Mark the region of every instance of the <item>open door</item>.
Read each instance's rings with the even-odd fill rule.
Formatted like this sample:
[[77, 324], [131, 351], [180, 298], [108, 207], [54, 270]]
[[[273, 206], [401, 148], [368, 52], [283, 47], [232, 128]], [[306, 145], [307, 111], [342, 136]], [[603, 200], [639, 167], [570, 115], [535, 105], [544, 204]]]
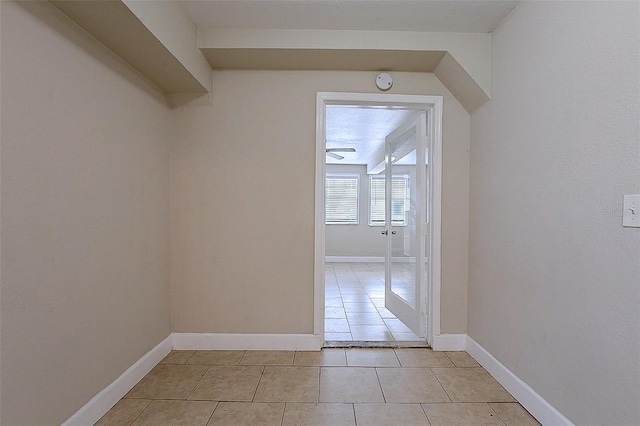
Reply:
[[416, 117], [401, 125], [386, 137], [385, 178], [385, 230], [381, 232], [387, 236], [385, 283], [385, 306], [419, 337], [425, 337], [426, 331], [425, 269], [427, 256], [425, 243], [427, 214], [427, 174], [426, 164], [427, 130], [426, 111], [416, 113]]

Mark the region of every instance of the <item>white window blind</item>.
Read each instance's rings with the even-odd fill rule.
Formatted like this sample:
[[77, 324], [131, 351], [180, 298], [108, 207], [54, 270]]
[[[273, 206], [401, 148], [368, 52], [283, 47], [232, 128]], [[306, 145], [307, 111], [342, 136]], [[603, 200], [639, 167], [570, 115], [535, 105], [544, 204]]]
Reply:
[[[406, 226], [405, 216], [409, 206], [408, 199], [409, 195], [408, 186], [408, 176], [392, 176], [392, 198], [391, 202], [392, 212], [392, 226]], [[385, 176], [370, 176], [370, 198], [369, 225], [374, 226], [381, 226], [385, 225]]]
[[326, 178], [325, 195], [325, 224], [359, 224], [358, 206], [359, 175], [338, 175], [328, 174]]

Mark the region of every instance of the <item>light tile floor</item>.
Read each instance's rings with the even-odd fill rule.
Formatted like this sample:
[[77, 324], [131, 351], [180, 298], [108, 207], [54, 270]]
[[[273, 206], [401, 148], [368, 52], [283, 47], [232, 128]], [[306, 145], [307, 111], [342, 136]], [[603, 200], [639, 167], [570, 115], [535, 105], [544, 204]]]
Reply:
[[96, 424], [101, 425], [186, 425], [190, 426], [277, 425], [359, 425], [484, 425], [539, 425], [514, 399], [509, 393], [465, 352], [434, 352], [428, 348], [410, 349], [324, 349], [318, 352], [268, 351], [172, 351]]
[[327, 263], [325, 271], [325, 339], [329, 341], [419, 341], [423, 340], [418, 337], [388, 310], [384, 307], [385, 293], [384, 282], [385, 276], [384, 263]]

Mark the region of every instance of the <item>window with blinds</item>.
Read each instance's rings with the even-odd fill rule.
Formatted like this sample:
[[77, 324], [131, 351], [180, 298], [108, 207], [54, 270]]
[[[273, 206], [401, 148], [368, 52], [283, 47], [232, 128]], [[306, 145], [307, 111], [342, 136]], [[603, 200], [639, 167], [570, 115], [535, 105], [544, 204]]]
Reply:
[[359, 191], [359, 175], [344, 175], [327, 174], [325, 188], [325, 223], [334, 225], [337, 224], [359, 224], [359, 199], [358, 195]]
[[[391, 202], [392, 214], [392, 226], [406, 226], [406, 215], [409, 205], [408, 201], [409, 193], [408, 186], [409, 184], [407, 176], [392, 176], [392, 198]], [[369, 221], [369, 226], [385, 226], [385, 176], [370, 176], [370, 198]]]

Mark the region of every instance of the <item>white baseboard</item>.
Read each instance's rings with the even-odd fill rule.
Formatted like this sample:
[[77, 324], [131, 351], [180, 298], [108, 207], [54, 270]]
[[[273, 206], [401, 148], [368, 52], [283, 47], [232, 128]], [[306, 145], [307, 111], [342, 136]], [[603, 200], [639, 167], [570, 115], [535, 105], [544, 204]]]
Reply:
[[177, 350], [309, 350], [316, 351], [321, 349], [324, 343], [324, 337], [321, 335], [307, 334], [238, 334], [216, 333], [173, 333], [173, 347]]
[[97, 394], [66, 421], [63, 424], [63, 426], [82, 426], [91, 425], [95, 423], [128, 392], [172, 350], [172, 336], [170, 335], [144, 355], [110, 384]]
[[556, 409], [539, 395], [535, 390], [519, 378], [485, 349], [469, 336], [467, 336], [466, 347], [466, 351], [481, 365], [508, 391], [514, 396], [519, 403], [543, 425], [573, 425], [573, 423], [564, 416]]
[[326, 256], [325, 259], [326, 262], [337, 263], [385, 263], [385, 256], [378, 257], [374, 256]]
[[439, 335], [434, 335], [431, 344], [432, 349], [435, 351], [461, 351], [465, 350], [466, 344], [466, 334], [441, 334]]

